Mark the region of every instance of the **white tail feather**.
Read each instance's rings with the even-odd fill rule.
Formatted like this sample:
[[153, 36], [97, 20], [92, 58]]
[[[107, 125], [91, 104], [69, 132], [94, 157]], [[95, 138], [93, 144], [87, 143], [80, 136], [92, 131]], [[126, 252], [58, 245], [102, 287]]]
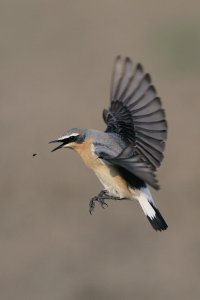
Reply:
[[168, 226], [165, 221], [158, 209], [148, 188], [146, 186], [141, 188], [140, 189], [140, 193], [137, 199], [139, 202], [145, 214], [153, 228], [157, 231], [157, 230], [162, 231], [162, 230], [166, 230]]
[[146, 216], [147, 216], [151, 219], [155, 218], [156, 214], [156, 212], [148, 200], [147, 195], [145, 193], [141, 192], [138, 198], [138, 200]]

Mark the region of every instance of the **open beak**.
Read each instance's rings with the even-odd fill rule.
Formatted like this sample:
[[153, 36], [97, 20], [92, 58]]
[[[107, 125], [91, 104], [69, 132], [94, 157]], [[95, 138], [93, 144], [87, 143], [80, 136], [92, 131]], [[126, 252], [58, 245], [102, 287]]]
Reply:
[[64, 142], [57, 140], [52, 140], [54, 141], [50, 141], [49, 144], [54, 143], [61, 143], [61, 144], [52, 150], [50, 151], [53, 152], [57, 150], [62, 148], [65, 144]]

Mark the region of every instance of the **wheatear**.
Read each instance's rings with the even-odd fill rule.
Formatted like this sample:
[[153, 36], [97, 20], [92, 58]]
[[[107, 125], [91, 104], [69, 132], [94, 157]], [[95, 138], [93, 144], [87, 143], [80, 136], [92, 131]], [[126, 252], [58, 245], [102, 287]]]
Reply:
[[111, 87], [110, 104], [110, 108], [103, 111], [103, 118], [107, 126], [105, 132], [89, 129], [80, 129], [74, 128], [66, 132], [59, 138], [49, 143], [61, 143], [52, 152], [58, 149], [65, 148], [70, 148], [75, 150], [81, 157], [87, 166], [92, 169], [102, 184], [104, 188], [99, 194], [90, 200], [89, 208], [90, 214], [94, 209], [97, 200], [105, 208], [105, 199], [112, 199], [119, 200], [126, 199], [138, 201], [149, 221], [155, 230], [166, 230], [168, 226], [159, 211], [147, 186], [147, 183], [154, 188], [159, 190], [159, 185], [155, 174], [163, 159], [163, 153], [167, 136], [167, 124], [161, 102], [153, 85], [150, 75], [144, 72], [142, 65], [138, 64], [133, 68], [131, 59], [127, 57], [123, 60], [119, 55], [115, 61]]

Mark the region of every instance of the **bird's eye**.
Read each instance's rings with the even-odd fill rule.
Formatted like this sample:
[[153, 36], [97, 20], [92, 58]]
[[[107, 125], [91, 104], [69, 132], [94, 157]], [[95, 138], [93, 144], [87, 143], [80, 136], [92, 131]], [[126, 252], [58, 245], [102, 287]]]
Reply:
[[77, 136], [70, 136], [68, 139], [69, 142], [75, 142], [77, 140]]

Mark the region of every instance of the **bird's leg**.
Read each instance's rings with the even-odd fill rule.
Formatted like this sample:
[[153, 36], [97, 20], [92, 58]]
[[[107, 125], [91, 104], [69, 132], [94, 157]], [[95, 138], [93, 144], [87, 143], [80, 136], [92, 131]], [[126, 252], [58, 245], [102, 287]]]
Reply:
[[95, 202], [99, 202], [99, 204], [100, 204], [102, 208], [106, 208], [104, 207], [109, 205], [105, 202], [105, 199], [114, 200], [121, 200], [124, 198], [117, 197], [109, 194], [108, 191], [104, 190], [102, 190], [98, 195], [93, 197], [90, 201], [89, 206], [89, 211], [91, 215], [95, 207]]
[[123, 198], [112, 195], [107, 192], [109, 191], [104, 190], [102, 191], [100, 192], [102, 192], [102, 196], [100, 196], [104, 199], [113, 200], [122, 200], [127, 198]]

